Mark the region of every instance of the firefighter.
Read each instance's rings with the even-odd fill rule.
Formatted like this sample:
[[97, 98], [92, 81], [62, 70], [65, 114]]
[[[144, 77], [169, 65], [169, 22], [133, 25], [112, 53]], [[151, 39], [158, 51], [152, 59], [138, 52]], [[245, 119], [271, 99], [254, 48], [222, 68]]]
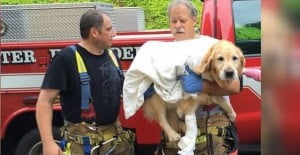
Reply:
[[[198, 132], [194, 153], [196, 154], [221, 155], [230, 153], [235, 151], [235, 155], [237, 152], [238, 139], [236, 129], [234, 123], [229, 120], [225, 113], [220, 107], [214, 105], [209, 107], [203, 106], [198, 109], [196, 113], [197, 120]], [[202, 37], [195, 32], [195, 28], [197, 21], [197, 11], [194, 5], [188, 0], [175, 0], [169, 3], [168, 14], [170, 29], [175, 41], [178, 41]], [[192, 73], [181, 78], [184, 91], [191, 93], [196, 93], [201, 90], [205, 93], [219, 95], [228, 95], [240, 92], [241, 86], [240, 80], [235, 80], [231, 83], [228, 84], [227, 88], [221, 88], [214, 83], [202, 79], [194, 73]], [[159, 154], [174, 155], [178, 153], [183, 154], [192, 154], [192, 152], [180, 152], [176, 142], [168, 142], [166, 137], [163, 136], [162, 144], [158, 145], [157, 152]], [[184, 136], [184, 129], [171, 123], [172, 128], [177, 130], [178, 133], [182, 133]], [[150, 87], [145, 94], [146, 98], [150, 96], [148, 92], [153, 92]], [[174, 113], [170, 113], [169, 115], [174, 115]], [[201, 84], [203, 88], [200, 88]]]
[[[118, 118], [123, 81], [123, 75], [119, 65], [118, 57], [109, 49], [112, 44], [112, 39], [115, 35], [110, 17], [105, 13], [99, 10], [90, 10], [83, 14], [80, 20], [80, 34], [82, 39], [78, 44], [65, 48], [54, 57], [50, 65], [44, 78], [36, 107], [36, 118], [43, 145], [43, 155], [49, 155], [70, 154], [74, 155], [107, 154], [129, 155], [133, 153], [133, 144], [134, 134], [129, 131], [123, 130]], [[60, 96], [63, 117], [65, 121], [65, 125], [61, 129], [62, 140], [57, 144], [53, 138], [52, 129], [52, 120], [53, 116], [52, 105], [57, 96]]]

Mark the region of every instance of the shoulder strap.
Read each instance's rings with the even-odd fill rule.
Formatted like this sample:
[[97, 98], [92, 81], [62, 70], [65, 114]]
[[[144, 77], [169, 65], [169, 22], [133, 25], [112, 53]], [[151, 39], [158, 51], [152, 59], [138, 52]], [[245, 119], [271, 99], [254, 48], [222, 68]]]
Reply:
[[110, 56], [113, 62], [116, 67], [120, 68], [119, 64], [115, 55], [111, 49], [108, 49], [109, 56]]
[[123, 82], [124, 78], [124, 76], [122, 70], [122, 69], [119, 64], [120, 64], [120, 63], [117, 58], [113, 51], [110, 49], [108, 49], [108, 53], [112, 60], [114, 64], [118, 69], [119, 74]]
[[91, 97], [90, 82], [90, 76], [88, 75], [86, 67], [83, 61], [81, 56], [77, 50], [76, 45], [73, 45], [68, 47], [75, 53], [75, 56], [77, 67], [78, 72], [80, 76], [81, 86], [81, 109], [84, 110], [89, 110], [89, 105]]
[[[124, 79], [124, 75], [122, 70], [119, 64], [119, 62], [116, 56], [112, 50], [111, 49], [107, 49], [108, 51], [108, 53], [112, 60], [115, 66], [115, 68], [116, 66], [120, 77], [122, 80], [122, 84], [121, 85], [123, 86]], [[122, 97], [122, 94], [121, 95]]]
[[77, 66], [78, 72], [81, 73], [87, 72], [87, 70], [81, 56], [80, 55], [76, 50], [75, 54]]

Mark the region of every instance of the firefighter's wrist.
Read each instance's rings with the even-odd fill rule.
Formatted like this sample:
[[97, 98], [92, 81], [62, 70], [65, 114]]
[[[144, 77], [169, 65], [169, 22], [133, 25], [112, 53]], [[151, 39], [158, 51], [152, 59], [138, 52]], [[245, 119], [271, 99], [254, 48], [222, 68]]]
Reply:
[[42, 143], [55, 143], [55, 140], [52, 138], [48, 138], [46, 139], [42, 139]]

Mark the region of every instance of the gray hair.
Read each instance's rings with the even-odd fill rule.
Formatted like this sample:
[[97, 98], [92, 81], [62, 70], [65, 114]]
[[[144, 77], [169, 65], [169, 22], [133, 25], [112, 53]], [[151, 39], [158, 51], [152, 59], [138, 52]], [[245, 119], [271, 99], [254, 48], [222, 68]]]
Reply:
[[193, 3], [192, 4], [191, 0], [174, 0], [170, 2], [168, 8], [168, 17], [170, 18], [171, 9], [176, 5], [182, 4], [185, 5], [190, 12], [190, 15], [193, 17], [197, 17], [197, 10]]

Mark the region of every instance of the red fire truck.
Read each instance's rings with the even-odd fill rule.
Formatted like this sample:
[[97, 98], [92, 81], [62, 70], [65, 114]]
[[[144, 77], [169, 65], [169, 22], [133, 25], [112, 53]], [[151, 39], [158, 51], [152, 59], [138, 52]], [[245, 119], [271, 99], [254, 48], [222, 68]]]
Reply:
[[[3, 17], [1, 23], [1, 33], [2, 37], [1, 46], [1, 153], [9, 155], [14, 154], [39, 154], [41, 151], [41, 144], [36, 122], [35, 117], [35, 106], [39, 92], [40, 86], [46, 70], [52, 57], [63, 48], [79, 42], [79, 37], [70, 36], [75, 32], [79, 34], [77, 29], [69, 31], [65, 29], [59, 32], [63, 23], [55, 23], [55, 15], [52, 14], [51, 18], [36, 12], [43, 10], [45, 14], [50, 15], [52, 10], [56, 14], [58, 9], [69, 18], [73, 18], [72, 14], [67, 10], [75, 9], [80, 14], [88, 8], [81, 3], [79, 4], [74, 4], [70, 7], [65, 5], [61, 6], [55, 5], [45, 8], [41, 7], [42, 5], [33, 5], [22, 7], [12, 6], [2, 9], [2, 17], [6, 11], [15, 11], [16, 15], [9, 20], [16, 19], [8, 23]], [[226, 39], [233, 42], [242, 49], [246, 58], [246, 67], [253, 68], [261, 67], [260, 28], [260, 0], [204, 0], [201, 20], [200, 33], [204, 35], [208, 35], [220, 39]], [[261, 107], [261, 92], [260, 83], [244, 76], [243, 81], [244, 89], [238, 94], [230, 96], [231, 102], [237, 114], [237, 120], [236, 120], [240, 142], [240, 152], [246, 149], [260, 152]], [[127, 70], [139, 49], [142, 44], [149, 40], [172, 41], [173, 39], [169, 31], [165, 30], [149, 31], [138, 31], [134, 32], [118, 32], [113, 41], [113, 50], [117, 51], [120, 59], [123, 70]], [[124, 127], [134, 129], [137, 135], [137, 140], [136, 154], [149, 154], [160, 141], [160, 129], [158, 125], [145, 119], [141, 110], [128, 120], [125, 119], [123, 110], [121, 109], [120, 117]], [[53, 120], [54, 132], [55, 137], [59, 139], [59, 133], [58, 128], [63, 125], [63, 120], [60, 112], [61, 108], [59, 103], [59, 99], [53, 104], [54, 116]], [[45, 37], [35, 38], [35, 32], [41, 32], [49, 31], [50, 34], [57, 34], [45, 39]], [[34, 24], [25, 24], [31, 20], [39, 21], [46, 18], [48, 22], [44, 25]], [[6, 37], [12, 29], [16, 32], [13, 39]], [[27, 15], [20, 15], [26, 11], [35, 15], [32, 19]], [[110, 5], [104, 4], [99, 7], [103, 7], [110, 8]], [[93, 9], [98, 9], [98, 6], [93, 6]], [[56, 20], [60, 18], [64, 18], [64, 16], [59, 16]], [[78, 24], [73, 24], [72, 27], [78, 26]], [[27, 32], [30, 28], [33, 32]], [[17, 24], [13, 22], [23, 22]], [[59, 36], [63, 34], [68, 36]]]

